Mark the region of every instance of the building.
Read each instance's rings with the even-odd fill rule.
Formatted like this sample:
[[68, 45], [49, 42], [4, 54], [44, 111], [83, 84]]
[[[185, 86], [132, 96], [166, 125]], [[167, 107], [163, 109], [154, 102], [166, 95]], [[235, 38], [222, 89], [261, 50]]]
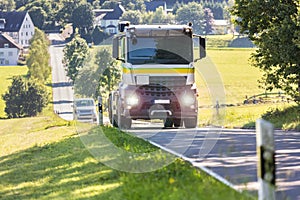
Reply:
[[3, 65], [17, 65], [19, 57], [22, 52], [22, 46], [16, 43], [15, 40], [5, 33], [0, 33], [0, 66]]
[[230, 24], [228, 20], [214, 20], [214, 22], [213, 26], [214, 32], [212, 33], [217, 34], [228, 34], [230, 30]]
[[157, 8], [162, 7], [166, 14], [167, 12], [167, 6], [166, 1], [148, 1], [150, 2], [145, 1], [146, 11], [147, 12], [155, 12]]
[[18, 44], [26, 48], [29, 47], [29, 41], [32, 37], [34, 34], [34, 25], [29, 14], [25, 11], [19, 12], [14, 11], [12, 12], [0, 12], [0, 32], [5, 33], [15, 40]]
[[99, 26], [100, 27], [106, 32], [110, 34], [116, 34], [118, 31], [118, 25], [120, 17], [122, 16], [125, 11], [124, 7], [120, 4], [119, 4], [113, 9], [102, 9], [94, 10], [95, 16], [95, 25]]

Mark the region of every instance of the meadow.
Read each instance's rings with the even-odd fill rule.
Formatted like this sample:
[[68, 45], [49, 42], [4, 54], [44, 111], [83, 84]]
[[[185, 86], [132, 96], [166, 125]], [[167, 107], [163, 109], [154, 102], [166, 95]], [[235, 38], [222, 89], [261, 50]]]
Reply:
[[2, 96], [8, 89], [8, 86], [10, 86], [12, 77], [18, 75], [26, 75], [27, 71], [27, 67], [25, 66], [0, 66], [0, 79], [1, 83], [0, 92], [0, 118], [5, 118], [6, 116], [5, 112], [4, 111], [5, 106], [5, 102], [3, 101]]

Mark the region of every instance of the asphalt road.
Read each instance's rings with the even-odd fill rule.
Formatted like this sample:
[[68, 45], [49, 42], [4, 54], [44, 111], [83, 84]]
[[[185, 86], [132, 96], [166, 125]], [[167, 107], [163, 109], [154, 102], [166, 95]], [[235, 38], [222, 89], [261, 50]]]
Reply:
[[64, 68], [62, 63], [63, 55], [64, 41], [60, 36], [59, 34], [49, 34], [49, 39], [51, 40], [52, 44], [49, 48], [50, 53], [51, 57], [52, 75], [53, 97], [54, 111], [62, 118], [68, 120], [73, 120], [73, 110], [72, 106], [73, 98], [73, 92], [72, 85], [70, 81], [66, 75], [66, 72]]
[[[158, 123], [134, 123], [130, 132], [136, 135], [175, 152], [185, 157], [192, 162], [196, 166], [204, 166], [231, 182], [236, 189], [244, 189], [254, 193], [257, 191], [256, 159], [256, 136], [254, 130], [223, 129], [211, 128], [183, 129], [162, 129], [162, 124]], [[275, 131], [275, 137], [276, 155], [277, 199], [295, 199], [300, 200], [300, 132], [291, 132]], [[52, 42], [50, 48], [52, 72], [54, 111], [58, 113], [60, 117], [69, 120], [73, 119], [72, 111], [73, 91], [72, 85], [66, 76], [62, 63], [63, 53], [62, 51], [64, 46], [63, 39], [57, 34], [50, 34], [49, 37]]]
[[[189, 129], [162, 129], [162, 124], [152, 125], [140, 123], [134, 125], [131, 132], [138, 136], [151, 141], [159, 145], [183, 155], [196, 166], [203, 166], [211, 170], [232, 183], [236, 189], [248, 190], [251, 193], [257, 193], [258, 186], [257, 182], [256, 151], [256, 135], [254, 130], [234, 129], [205, 128]], [[293, 132], [275, 131], [276, 165], [277, 199], [300, 199], [300, 148], [299, 132]]]

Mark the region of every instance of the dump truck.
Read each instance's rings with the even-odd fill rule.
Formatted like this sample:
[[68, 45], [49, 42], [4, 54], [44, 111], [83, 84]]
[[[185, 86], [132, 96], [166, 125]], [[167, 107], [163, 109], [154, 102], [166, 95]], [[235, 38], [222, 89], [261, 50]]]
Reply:
[[193, 34], [192, 25], [130, 25], [127, 21], [119, 24], [119, 33], [114, 36], [113, 41], [113, 57], [121, 62], [121, 69], [122, 73], [121, 80], [116, 90], [110, 92], [108, 100], [108, 107], [109, 119], [113, 126], [121, 128], [131, 128], [132, 120], [142, 119], [143, 120], [162, 119], [166, 128], [177, 127], [195, 128], [197, 126], [198, 112], [197, 89], [195, 83], [195, 70], [194, 63], [206, 56], [205, 45], [205, 39], [199, 35]]

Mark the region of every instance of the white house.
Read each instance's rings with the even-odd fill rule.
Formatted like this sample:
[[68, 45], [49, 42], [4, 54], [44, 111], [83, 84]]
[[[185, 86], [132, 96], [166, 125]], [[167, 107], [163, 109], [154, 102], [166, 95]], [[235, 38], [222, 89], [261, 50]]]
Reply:
[[110, 34], [116, 34], [118, 31], [118, 26], [119, 20], [122, 15], [125, 11], [124, 7], [120, 4], [119, 4], [113, 9], [102, 9], [94, 10], [95, 16], [95, 25], [97, 25], [102, 28], [106, 32]]
[[34, 25], [29, 14], [25, 11], [19, 12], [14, 11], [12, 12], [0, 12], [0, 31], [7, 34], [11, 37], [19, 44], [26, 48], [29, 47], [29, 41], [32, 37], [34, 34]]
[[0, 66], [3, 65], [17, 65], [19, 57], [22, 51], [22, 46], [21, 46], [14, 41], [15, 40], [5, 33], [0, 33]]

